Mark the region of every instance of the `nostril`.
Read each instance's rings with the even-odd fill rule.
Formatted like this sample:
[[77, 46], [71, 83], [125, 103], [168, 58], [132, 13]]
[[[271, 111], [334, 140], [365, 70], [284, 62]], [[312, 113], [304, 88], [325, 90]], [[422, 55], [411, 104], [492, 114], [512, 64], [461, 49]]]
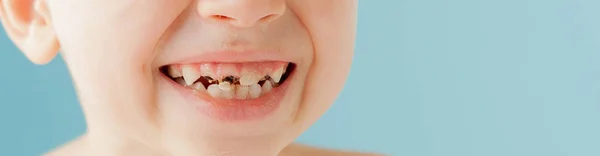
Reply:
[[279, 14], [271, 14], [257, 18], [251, 19], [253, 18], [237, 18], [230, 16], [221, 15], [215, 14], [216, 15], [211, 15], [206, 18], [208, 18], [214, 21], [221, 22], [225, 22], [236, 25], [236, 26], [245, 27], [249, 27], [254, 25], [258, 23], [262, 23], [266, 24], [278, 18]]
[[228, 21], [233, 20], [233, 18], [223, 15], [212, 15], [212, 19], [219, 21]]
[[[237, 21], [238, 23], [244, 21], [239, 21], [236, 19], [235, 18], [223, 15], [211, 15], [210, 18], [217, 21], [228, 22]], [[275, 14], [272, 14], [265, 16], [253, 22], [248, 22], [250, 23], [257, 23], [255, 22], [262, 23], [268, 23], [277, 18], [280, 15]], [[247, 22], [249, 21], [245, 21]]]
[[260, 19], [259, 18], [259, 22], [263, 22], [268, 23], [278, 17], [279, 15], [274, 14], [270, 14], [270, 15], [265, 16]]

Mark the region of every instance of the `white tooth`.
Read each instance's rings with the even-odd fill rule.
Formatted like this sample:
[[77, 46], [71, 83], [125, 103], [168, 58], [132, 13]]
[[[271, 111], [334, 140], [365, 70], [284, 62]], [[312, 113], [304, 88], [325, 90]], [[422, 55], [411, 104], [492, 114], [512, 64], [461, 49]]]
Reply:
[[251, 86], [250, 84], [249, 90], [250, 88], [249, 92], [250, 98], [256, 98], [260, 96], [261, 92], [261, 86], [258, 84], [252, 84]]
[[237, 75], [238, 73], [238, 69], [235, 64], [218, 64], [217, 67], [216, 74], [219, 75], [225, 76], [232, 75]]
[[219, 83], [218, 87], [223, 90], [227, 91], [229, 90], [233, 90], [233, 87], [235, 87], [228, 82], [222, 82], [220, 83]]
[[222, 97], [228, 99], [232, 99], [234, 97], [235, 93], [236, 89], [235, 91], [235, 86], [233, 85], [230, 86], [232, 87], [228, 90], [222, 90], [221, 98]]
[[241, 76], [239, 80], [241, 86], [242, 85], [249, 85], [258, 83], [260, 79], [260, 76], [258, 76], [254, 74], [245, 74]]
[[173, 77], [171, 78], [175, 78], [182, 77], [183, 76], [180, 69], [178, 69], [174, 66], [172, 65], [168, 67], [168, 72], [169, 76]]
[[248, 90], [249, 92], [249, 86], [243, 86], [239, 85], [241, 86], [237, 86], [237, 90], [235, 94], [236, 94], [236, 98], [242, 100], [247, 98], [249, 93]]
[[214, 68], [215, 68], [213, 64], [201, 64], [199, 70], [200, 68], [200, 72], [202, 76], [207, 76], [212, 78], [216, 77], [213, 73], [211, 69]]
[[283, 73], [283, 69], [285, 68], [282, 67], [280, 68], [274, 72], [269, 75], [274, 81], [275, 83], [279, 83], [279, 82], [281, 78]]
[[202, 83], [198, 82], [198, 83], [193, 84], [191, 87], [196, 91], [206, 91], [206, 89]]
[[211, 96], [217, 98], [221, 97], [221, 93], [222, 91], [218, 86], [217, 84], [214, 84], [210, 85], [207, 89], [207, 90]]
[[194, 69], [194, 67], [190, 65], [182, 65], [182, 74], [184, 78], [187, 85], [191, 85], [192, 84], [201, 77], [200, 72], [198, 70]]
[[262, 94], [269, 93], [267, 92], [271, 91], [272, 87], [271, 81], [267, 80], [267, 82], [266, 80], [262, 87]]

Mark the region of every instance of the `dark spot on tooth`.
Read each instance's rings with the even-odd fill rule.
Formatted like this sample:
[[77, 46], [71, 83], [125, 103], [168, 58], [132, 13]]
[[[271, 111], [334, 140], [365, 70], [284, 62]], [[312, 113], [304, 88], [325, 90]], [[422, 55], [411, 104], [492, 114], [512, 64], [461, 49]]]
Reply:
[[264, 76], [261, 80], [260, 78], [260, 81], [265, 81], [271, 79], [269, 75]]
[[239, 79], [241, 78], [237, 77], [234, 77], [233, 82], [232, 80], [232, 84], [239, 84]]
[[226, 81], [231, 83], [232, 82], [233, 82], [235, 78], [232, 76], [226, 76], [228, 77], [224, 77], [222, 81]]
[[228, 77], [224, 77], [220, 82], [228, 82], [232, 84], [239, 84], [239, 77], [231, 76], [226, 76]]

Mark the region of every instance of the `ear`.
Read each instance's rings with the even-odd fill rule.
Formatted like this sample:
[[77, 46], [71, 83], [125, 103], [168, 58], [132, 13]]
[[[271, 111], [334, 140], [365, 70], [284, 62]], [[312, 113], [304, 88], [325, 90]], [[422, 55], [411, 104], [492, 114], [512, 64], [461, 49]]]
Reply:
[[29, 60], [36, 64], [45, 64], [51, 61], [57, 54], [59, 49], [59, 45], [51, 20], [49, 12], [45, 0], [0, 0], [0, 19], [6, 32], [15, 44], [16, 44]]

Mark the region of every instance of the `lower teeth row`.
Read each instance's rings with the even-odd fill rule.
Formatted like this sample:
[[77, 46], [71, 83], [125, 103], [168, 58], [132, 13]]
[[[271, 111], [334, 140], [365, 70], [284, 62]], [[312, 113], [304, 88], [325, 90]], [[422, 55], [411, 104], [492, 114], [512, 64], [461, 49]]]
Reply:
[[188, 86], [183, 78], [177, 78], [175, 81], [180, 84], [197, 92], [202, 93], [207, 93], [213, 97], [217, 98], [232, 99], [238, 99], [240, 100], [257, 98], [260, 96], [265, 94], [271, 91], [274, 85], [274, 84], [271, 80], [267, 80], [261, 85], [257, 84], [247, 85], [241, 85], [229, 82], [230, 81], [224, 81], [217, 84], [217, 83], [208, 84], [208, 87], [205, 87], [201, 82], [197, 82], [193, 84]]

